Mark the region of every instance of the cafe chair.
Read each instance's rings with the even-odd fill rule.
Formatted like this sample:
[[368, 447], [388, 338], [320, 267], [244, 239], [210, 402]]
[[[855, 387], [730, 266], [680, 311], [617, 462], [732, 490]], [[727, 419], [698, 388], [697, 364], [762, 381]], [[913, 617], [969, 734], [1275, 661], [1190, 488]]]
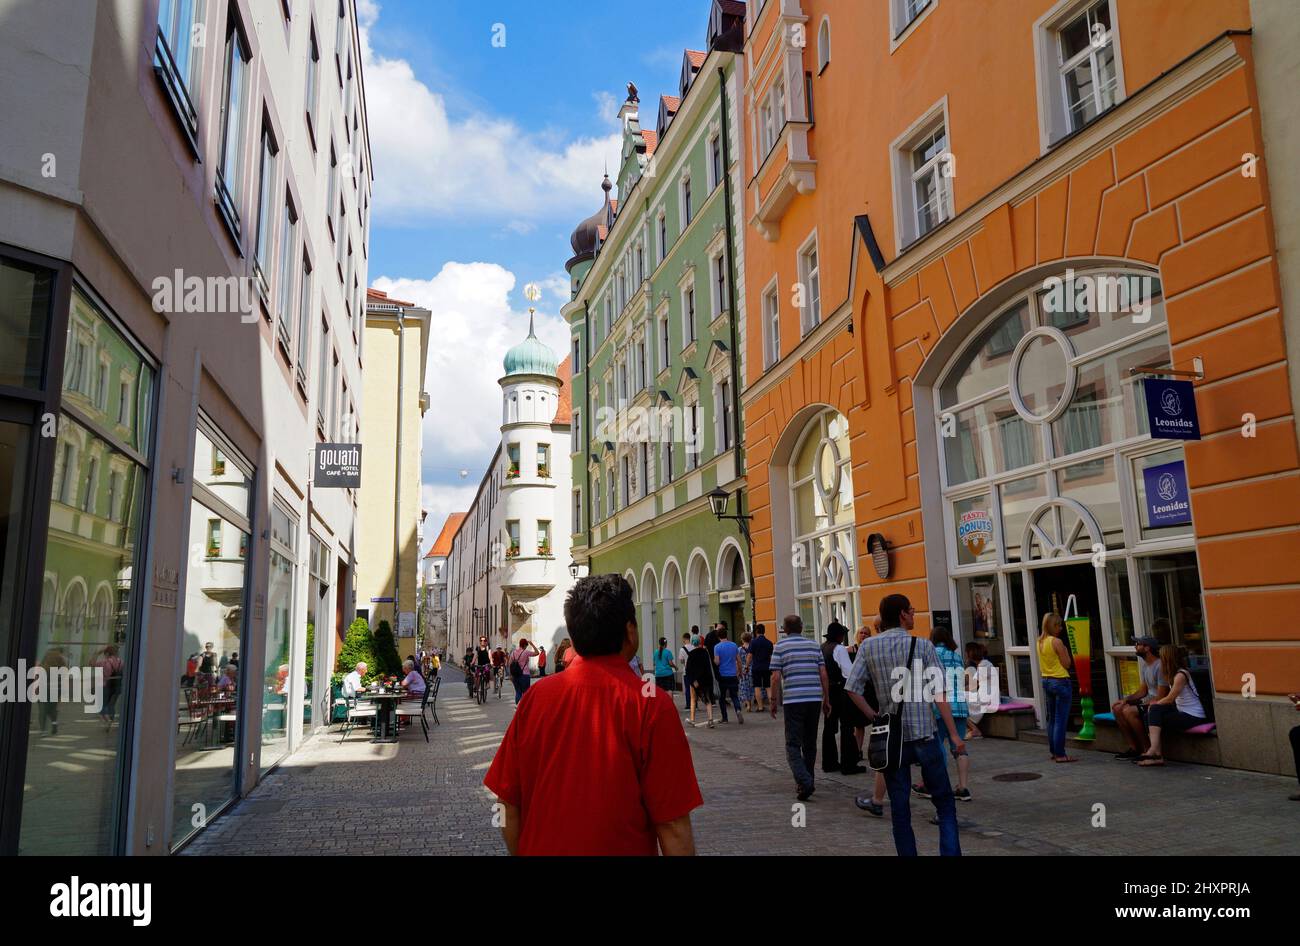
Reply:
[[426, 687], [418, 707], [409, 703], [401, 703], [394, 709], [397, 719], [418, 717], [422, 727], [426, 742], [429, 742], [429, 728], [424, 713], [425, 708], [428, 704], [433, 687]]
[[186, 706], [178, 708], [178, 731], [183, 727], [189, 727], [182, 745], [188, 744], [201, 728], [206, 718], [202, 708], [198, 705], [194, 688], [187, 687], [182, 690]]
[[427, 707], [432, 712], [433, 720], [436, 724], [440, 725], [440, 721], [437, 716], [436, 707], [437, 696], [442, 680], [441, 676], [435, 676], [426, 690], [428, 694]]
[[347, 713], [342, 732], [340, 743], [345, 741], [356, 720], [368, 720], [373, 727], [378, 714], [377, 710], [374, 706], [369, 704], [364, 706], [360, 705], [356, 697], [345, 695], [344, 700], [347, 707]]

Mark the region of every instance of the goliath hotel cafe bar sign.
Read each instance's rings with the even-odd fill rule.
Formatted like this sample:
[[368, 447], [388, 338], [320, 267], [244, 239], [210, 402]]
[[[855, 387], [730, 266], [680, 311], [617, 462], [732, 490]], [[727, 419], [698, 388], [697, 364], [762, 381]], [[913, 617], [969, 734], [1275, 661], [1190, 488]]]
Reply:
[[321, 443], [316, 446], [313, 485], [317, 488], [359, 488], [361, 484], [361, 445], [352, 443]]

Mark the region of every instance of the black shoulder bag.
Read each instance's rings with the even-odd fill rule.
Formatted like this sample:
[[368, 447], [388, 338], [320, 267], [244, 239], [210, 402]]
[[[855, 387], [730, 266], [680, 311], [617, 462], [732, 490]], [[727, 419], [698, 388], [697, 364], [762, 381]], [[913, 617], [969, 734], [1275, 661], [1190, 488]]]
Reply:
[[[878, 713], [874, 720], [869, 724], [867, 760], [871, 769], [881, 772], [897, 770], [901, 764], [903, 737], [902, 703], [892, 713]], [[917, 639], [913, 637], [909, 649], [905, 671], [910, 674]]]

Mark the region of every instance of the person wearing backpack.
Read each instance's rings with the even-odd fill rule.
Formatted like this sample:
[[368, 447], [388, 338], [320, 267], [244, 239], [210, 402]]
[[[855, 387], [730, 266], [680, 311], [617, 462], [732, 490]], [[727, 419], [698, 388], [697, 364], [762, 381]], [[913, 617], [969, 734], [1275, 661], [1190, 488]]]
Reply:
[[1169, 693], [1151, 702], [1148, 712], [1150, 751], [1135, 760], [1141, 767], [1155, 767], [1165, 765], [1161, 752], [1163, 730], [1181, 731], [1206, 722], [1207, 715], [1191, 676], [1184, 649], [1168, 643], [1159, 649], [1163, 680], [1169, 681]]
[[516, 695], [515, 703], [518, 704], [530, 685], [529, 662], [530, 658], [538, 654], [537, 649], [531, 645], [527, 639], [521, 639], [518, 646], [512, 653], [509, 668]]
[[[942, 684], [944, 671], [932, 642], [912, 635], [916, 612], [904, 594], [890, 594], [883, 599], [879, 609], [884, 632], [862, 642], [845, 687], [850, 698], [871, 722], [886, 714], [899, 739], [898, 756], [882, 769], [890, 802], [895, 845], [898, 856], [918, 855], [910, 813], [911, 765], [920, 765], [922, 781], [938, 814], [940, 855], [955, 856], [961, 855], [955, 800], [942, 745], [936, 737], [935, 719], [931, 707], [938, 711], [940, 724], [945, 727], [955, 754], [965, 752], [965, 744], [958, 732]], [[937, 691], [919, 679], [923, 673], [941, 681]], [[864, 695], [869, 684], [874, 688], [878, 706], [871, 706]]]

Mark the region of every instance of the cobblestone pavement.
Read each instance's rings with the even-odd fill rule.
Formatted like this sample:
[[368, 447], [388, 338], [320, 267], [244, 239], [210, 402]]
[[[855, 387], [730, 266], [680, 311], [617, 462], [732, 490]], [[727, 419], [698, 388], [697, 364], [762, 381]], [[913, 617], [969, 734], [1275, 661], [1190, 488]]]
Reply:
[[[320, 733], [184, 850], [185, 854], [355, 853], [502, 854], [505, 849], [491, 821], [492, 798], [480, 783], [513, 711], [510, 693], [481, 707], [469, 700], [455, 668], [446, 671], [438, 712], [441, 719], [427, 746], [417, 726], [396, 744], [374, 745], [359, 731], [340, 744], [338, 732]], [[1285, 800], [1296, 786], [1286, 778], [1200, 766], [1171, 764], [1162, 769], [1141, 769], [1100, 753], [1081, 752], [1078, 764], [1056, 765], [1039, 744], [988, 739], [971, 743], [973, 803], [959, 804], [962, 850], [968, 854], [1300, 854], [1300, 804]], [[692, 816], [700, 854], [894, 854], [889, 819], [875, 819], [854, 808], [853, 795], [870, 787], [871, 775], [818, 775], [817, 792], [801, 811], [795, 804], [793, 780], [785, 763], [781, 720], [764, 715], [715, 727], [686, 728], [706, 805]], [[921, 854], [937, 853], [937, 828], [927, 823], [933, 812], [929, 801], [912, 799], [913, 820]], [[999, 783], [993, 776], [1015, 772], [1041, 776], [1033, 780]], [[1097, 805], [1104, 806], [1105, 827], [1094, 826]]]

